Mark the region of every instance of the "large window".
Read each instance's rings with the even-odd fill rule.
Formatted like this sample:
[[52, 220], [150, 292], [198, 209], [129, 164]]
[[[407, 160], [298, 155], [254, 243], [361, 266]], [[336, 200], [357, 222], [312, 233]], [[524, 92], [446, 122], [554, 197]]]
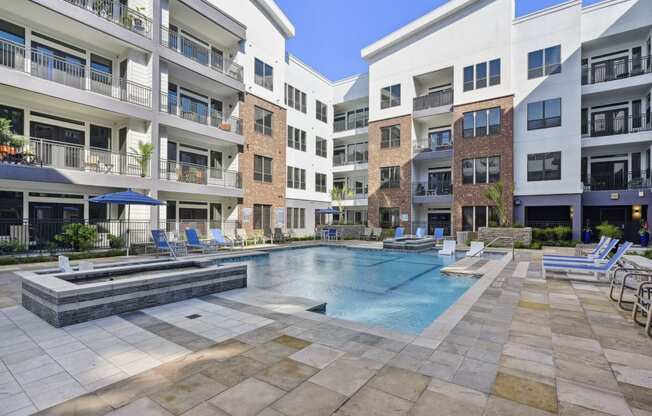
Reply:
[[271, 183], [272, 181], [272, 158], [256, 155], [254, 155], [254, 180], [257, 181]]
[[475, 86], [477, 90], [478, 89], [483, 88], [487, 86], [487, 66], [486, 61], [482, 63], [476, 64], [476, 82]]
[[400, 166], [392, 166], [390, 167], [380, 167], [380, 176], [381, 188], [395, 188], [400, 187]]
[[253, 213], [254, 229], [271, 229], [271, 205], [253, 204]]
[[255, 122], [255, 131], [262, 134], [270, 136], [272, 135], [272, 119], [273, 113], [269, 111], [256, 106], [254, 110]]
[[480, 227], [495, 226], [498, 224], [498, 217], [496, 208], [493, 206], [464, 206], [462, 209], [462, 231], [477, 231]]
[[328, 114], [328, 109], [327, 105], [318, 100], [316, 100], [316, 118], [321, 121], [327, 123], [328, 121], [327, 112]]
[[306, 152], [306, 132], [302, 130], [295, 128], [289, 125], [287, 129], [287, 134], [288, 146], [297, 150]]
[[301, 229], [305, 228], [305, 208], [299, 208], [287, 207], [287, 220], [286, 227], [289, 229]]
[[473, 184], [494, 183], [500, 181], [500, 156], [493, 156], [491, 157], [487, 157], [471, 159], [464, 159], [462, 162], [462, 184]]
[[93, 125], [90, 125], [90, 147], [93, 148], [109, 150], [111, 147], [111, 128]]
[[325, 174], [319, 173], [315, 173], [315, 191], [317, 192], [326, 193], [327, 191], [327, 175]]
[[255, 83], [269, 90], [273, 90], [273, 67], [256, 58], [255, 61]]
[[474, 89], [474, 66], [472, 65], [470, 66], [464, 67], [463, 72], [463, 91], [469, 91]]
[[364, 107], [366, 108], [362, 108], [351, 110], [346, 111], [348, 112], [339, 113], [335, 114], [334, 119], [334, 132], [336, 132], [366, 127], [368, 124], [368, 107]]
[[501, 63], [500, 59], [496, 59], [489, 62], [489, 85], [491, 86], [500, 84], [501, 80]]
[[561, 73], [562, 70], [561, 65], [561, 45], [551, 47], [530, 52], [528, 55], [528, 79], [531, 79], [541, 77], [545, 75], [549, 75]]
[[536, 181], [559, 180], [561, 179], [561, 152], [549, 152], [547, 153], [529, 154], [527, 162], [527, 181]]
[[317, 136], [316, 139], [316, 155], [322, 157], [327, 158], [328, 156], [327, 144], [327, 140]]
[[24, 135], [24, 111], [21, 109], [0, 105], [0, 118], [7, 119], [11, 122], [11, 129], [14, 134], [20, 135]]
[[493, 108], [464, 113], [463, 118], [463, 137], [476, 137], [499, 134], [501, 130], [501, 111], [500, 107]]
[[527, 110], [527, 116], [528, 122], [527, 126], [528, 130], [533, 130], [561, 126], [561, 98], [557, 98], [548, 100], [530, 103], [528, 103]]
[[287, 187], [289, 188], [305, 190], [306, 188], [306, 184], [305, 179], [306, 173], [305, 169], [296, 168], [296, 167], [287, 166]]
[[488, 62], [482, 62], [477, 64], [464, 67], [463, 72], [463, 91], [469, 91], [474, 89], [479, 89], [500, 84], [501, 78], [501, 70], [500, 59], [495, 59]]
[[394, 228], [400, 226], [400, 217], [399, 208], [391, 207], [380, 207], [379, 210], [380, 226], [383, 228]]
[[381, 127], [381, 148], [385, 148], [400, 147], [400, 125], [395, 125], [393, 126]]
[[381, 89], [381, 109], [399, 106], [401, 102], [401, 87], [399, 83], [395, 85], [389, 86]]
[[307, 103], [307, 98], [305, 93], [301, 91], [286, 83], [285, 86], [285, 104], [290, 107], [302, 112], [305, 113], [307, 112], [306, 101]]

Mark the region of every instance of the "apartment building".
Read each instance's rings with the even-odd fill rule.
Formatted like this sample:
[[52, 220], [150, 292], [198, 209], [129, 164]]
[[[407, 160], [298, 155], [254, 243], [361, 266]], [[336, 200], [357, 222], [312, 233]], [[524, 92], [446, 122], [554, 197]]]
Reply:
[[[309, 234], [327, 218], [317, 210], [332, 206], [331, 189], [345, 189], [341, 222], [385, 227], [444, 228], [447, 234], [474, 230], [497, 221], [495, 206], [484, 194], [493, 183], [503, 182], [509, 220], [529, 226], [571, 225], [576, 238], [583, 226], [608, 221], [622, 227], [631, 239], [652, 208], [650, 178], [652, 131], [650, 120], [652, 8], [646, 0], [606, 0], [585, 8], [576, 0], [516, 18], [513, 0], [452, 0], [362, 50], [369, 72], [333, 82], [285, 51], [286, 40], [294, 35], [294, 27], [273, 0], [224, 1], [216, 0], [22, 0], [0, 5], [0, 117], [11, 119], [13, 131], [28, 138], [28, 155], [8, 155], [0, 165], [0, 221], [29, 223], [31, 233], [43, 232], [30, 224], [81, 220], [108, 225], [126, 220], [126, 207], [91, 205], [89, 197], [130, 187], [167, 202], [162, 208], [132, 207], [130, 217], [144, 228], [163, 227], [181, 235], [185, 227], [259, 230], [280, 227], [297, 235]], [[151, 157], [143, 157], [143, 143], [153, 146]], [[0, 226], [0, 234], [11, 235], [11, 227]]]

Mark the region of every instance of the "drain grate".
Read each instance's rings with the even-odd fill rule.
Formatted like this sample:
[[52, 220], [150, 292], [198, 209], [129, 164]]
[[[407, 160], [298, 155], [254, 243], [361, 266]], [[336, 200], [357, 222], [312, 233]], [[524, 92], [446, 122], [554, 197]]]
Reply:
[[203, 315], [197, 314], [192, 314], [185, 317], [188, 319], [196, 319], [201, 317]]

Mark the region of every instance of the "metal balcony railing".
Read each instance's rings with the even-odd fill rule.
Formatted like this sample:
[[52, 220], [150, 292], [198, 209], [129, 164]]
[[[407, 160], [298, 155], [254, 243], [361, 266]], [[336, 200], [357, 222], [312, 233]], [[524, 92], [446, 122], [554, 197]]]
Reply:
[[214, 127], [240, 135], [243, 135], [243, 123], [241, 119], [233, 116], [226, 117], [220, 112], [212, 110], [210, 112], [207, 107], [199, 106], [194, 103], [180, 105], [176, 95], [171, 95], [161, 92], [161, 107], [160, 111], [202, 124]]
[[650, 119], [643, 114], [640, 115], [624, 117], [614, 117], [606, 114], [604, 118], [595, 118], [589, 121], [583, 122], [581, 128], [582, 136], [589, 137], [599, 137], [648, 131], [652, 130], [652, 123]]
[[452, 182], [439, 182], [435, 183], [423, 182], [413, 182], [413, 188], [414, 196], [435, 196], [452, 195]]
[[219, 53], [200, 43], [184, 35], [177, 32], [171, 31], [166, 27], [161, 26], [161, 45], [173, 50], [198, 63], [239, 81], [243, 81], [243, 67], [237, 64], [232, 60], [225, 58]]
[[186, 183], [205, 185], [210, 185], [241, 189], [242, 185], [241, 174], [236, 171], [215, 168], [211, 168], [206, 166], [186, 163], [169, 160], [161, 160], [160, 165], [160, 179], [168, 180]]
[[424, 109], [433, 108], [446, 105], [452, 105], [453, 101], [453, 89], [449, 88], [444, 90], [433, 92], [423, 96], [415, 97], [413, 100], [413, 111], [426, 110]]
[[364, 192], [359, 192], [361, 193], [354, 192], [353, 194], [347, 195], [343, 198], [346, 200], [363, 200], [368, 198], [368, 194]]
[[621, 58], [607, 60], [597, 63], [593, 63], [590, 67], [587, 65], [582, 65], [582, 85], [593, 84], [605, 82], [632, 77], [652, 72], [652, 63], [649, 56], [634, 58]]
[[[6, 40], [0, 40], [0, 65], [31, 74], [33, 76], [75, 88], [89, 91], [127, 102], [151, 108], [151, 88], [122, 78], [115, 77], [111, 74], [95, 70], [87, 66], [72, 63], [58, 57], [22, 46]], [[26, 60], [27, 53], [31, 59]]]
[[652, 182], [650, 179], [650, 175], [640, 171], [638, 172], [623, 172], [618, 174], [610, 173], [591, 173], [589, 178], [583, 177], [582, 180], [585, 191], [603, 191], [637, 189], [651, 188]]
[[338, 154], [333, 156], [333, 166], [342, 166], [352, 164], [363, 164], [368, 163], [368, 153], [358, 154], [354, 156], [350, 156]]
[[67, 2], [84, 9], [105, 19], [138, 34], [150, 39], [152, 38], [152, 20], [148, 17], [144, 15], [141, 11], [130, 8], [116, 0], [64, 0]]
[[414, 142], [413, 147], [415, 152], [423, 152], [438, 151], [449, 150], [453, 148], [452, 138], [449, 140], [443, 140], [440, 138], [433, 139], [429, 138], [422, 138], [424, 139], [419, 139]]

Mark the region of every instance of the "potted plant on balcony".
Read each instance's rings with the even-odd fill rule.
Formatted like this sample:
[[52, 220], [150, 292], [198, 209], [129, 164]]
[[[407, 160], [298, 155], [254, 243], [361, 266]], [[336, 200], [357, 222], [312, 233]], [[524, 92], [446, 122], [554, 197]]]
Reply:
[[141, 177], [146, 177], [149, 169], [149, 163], [151, 159], [152, 155], [154, 151], [154, 145], [151, 143], [144, 143], [140, 140], [138, 143], [138, 148], [131, 148], [132, 152], [136, 154], [137, 156], [140, 167], [140, 173]]
[[639, 231], [640, 243], [641, 247], [647, 247], [649, 243], [649, 229], [647, 221], [643, 220], [642, 219]]
[[226, 131], [231, 131], [231, 124], [225, 121], [223, 121], [219, 124], [219, 128]]
[[590, 222], [587, 221], [582, 231], [582, 241], [584, 244], [588, 244], [591, 242], [592, 236], [592, 229], [590, 225]]
[[0, 153], [5, 155], [10, 154], [12, 155], [16, 153], [17, 149], [22, 147], [26, 142], [23, 137], [13, 133], [11, 122], [8, 118], [0, 118]]

